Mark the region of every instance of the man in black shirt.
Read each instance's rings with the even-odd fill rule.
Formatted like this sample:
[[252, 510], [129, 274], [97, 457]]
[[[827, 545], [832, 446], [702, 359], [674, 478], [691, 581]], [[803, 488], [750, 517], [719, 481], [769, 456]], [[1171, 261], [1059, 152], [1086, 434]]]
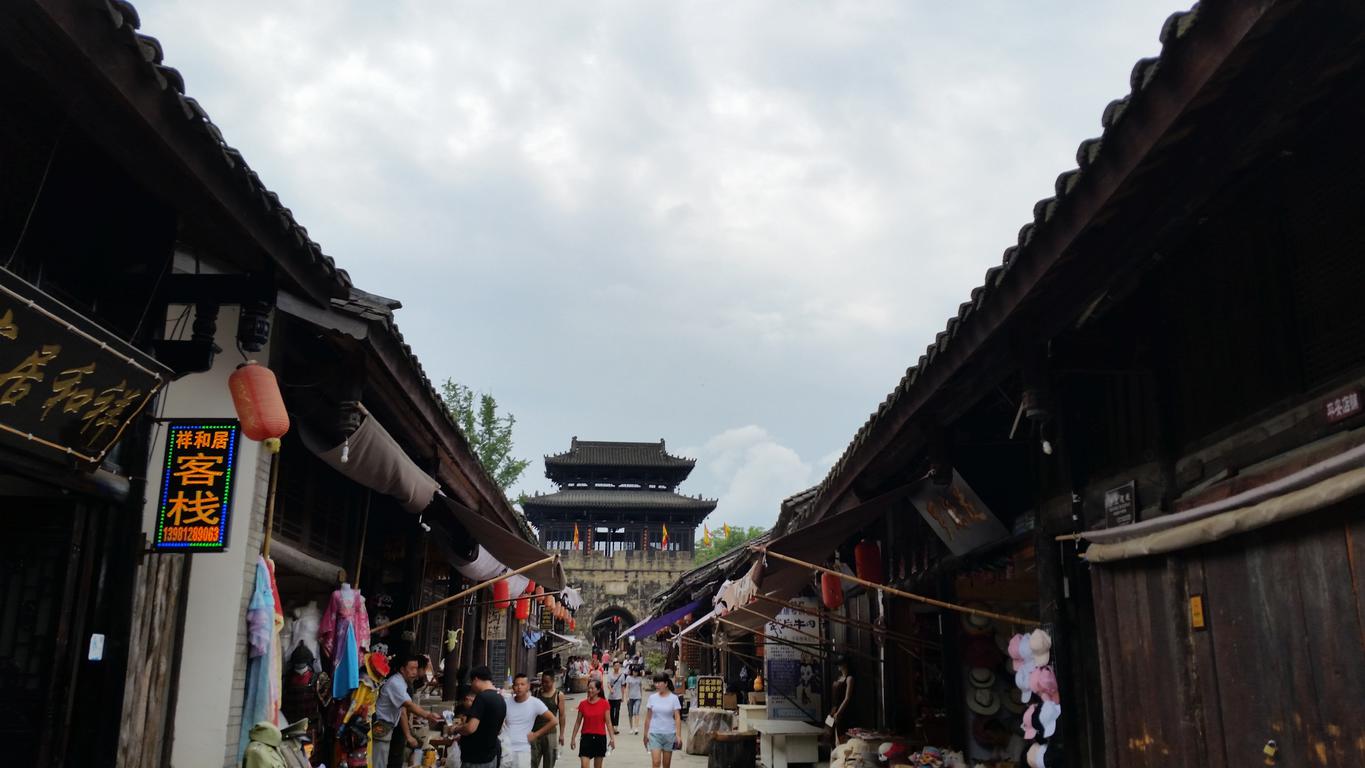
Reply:
[[460, 740], [462, 768], [496, 768], [500, 758], [499, 735], [502, 729], [506, 713], [506, 701], [493, 684], [490, 669], [482, 665], [474, 668], [470, 673], [472, 686], [475, 693], [473, 704], [469, 709], [465, 724], [457, 732]]

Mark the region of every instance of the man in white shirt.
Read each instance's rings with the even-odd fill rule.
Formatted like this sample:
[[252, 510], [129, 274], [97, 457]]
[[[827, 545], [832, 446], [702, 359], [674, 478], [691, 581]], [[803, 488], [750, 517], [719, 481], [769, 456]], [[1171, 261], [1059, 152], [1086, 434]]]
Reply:
[[[530, 696], [530, 684], [526, 673], [516, 673], [513, 683], [513, 695], [507, 702], [504, 725], [514, 760], [513, 765], [517, 768], [531, 768], [531, 745], [545, 734], [553, 731], [559, 722], [557, 718], [540, 699]], [[532, 729], [539, 716], [545, 716], [545, 724], [539, 729]]]
[[[435, 724], [444, 724], [443, 718], [418, 706], [411, 698], [408, 687], [428, 662], [424, 656], [413, 655], [401, 658], [395, 672], [385, 680], [378, 694], [373, 750], [373, 765], [384, 768], [388, 765], [391, 743], [394, 735], [401, 735], [401, 741], [410, 749], [418, 746], [418, 740], [411, 735], [408, 718], [405, 713], [424, 718]], [[397, 751], [401, 754], [403, 750], [401, 746]]]

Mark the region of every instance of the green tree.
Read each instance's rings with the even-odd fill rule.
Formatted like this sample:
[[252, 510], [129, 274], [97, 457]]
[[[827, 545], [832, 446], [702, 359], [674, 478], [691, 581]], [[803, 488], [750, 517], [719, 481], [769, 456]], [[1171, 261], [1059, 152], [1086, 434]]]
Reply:
[[711, 542], [709, 546], [705, 544], [703, 539], [697, 542], [694, 552], [694, 564], [699, 565], [710, 561], [725, 553], [765, 534], [767, 529], [760, 527], [752, 526], [747, 528], [731, 526], [727, 537], [724, 533], [724, 528], [711, 531]]
[[463, 432], [482, 465], [497, 485], [505, 492], [518, 481], [530, 464], [529, 460], [517, 458], [512, 455], [513, 439], [513, 428], [517, 420], [512, 413], [499, 414], [498, 403], [491, 394], [475, 392], [469, 387], [448, 378], [442, 386], [442, 393], [448, 410]]

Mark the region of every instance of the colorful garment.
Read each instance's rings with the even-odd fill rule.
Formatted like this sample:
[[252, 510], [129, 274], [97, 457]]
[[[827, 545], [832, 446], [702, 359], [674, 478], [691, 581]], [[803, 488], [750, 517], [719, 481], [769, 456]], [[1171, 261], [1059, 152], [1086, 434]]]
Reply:
[[276, 604], [270, 567], [265, 557], [258, 557], [255, 583], [247, 610], [248, 638], [248, 659], [245, 697], [238, 755], [243, 755], [251, 739], [251, 729], [259, 722], [278, 724], [280, 677], [275, 671], [279, 667], [278, 632], [283, 618], [275, 613]]
[[335, 698], [342, 698], [357, 687], [359, 680], [359, 657], [360, 649], [369, 647], [371, 640], [369, 622], [363, 597], [359, 591], [351, 588], [349, 584], [343, 584], [341, 588], [333, 592], [319, 625], [319, 640], [323, 651], [333, 664], [332, 681], [332, 693]]

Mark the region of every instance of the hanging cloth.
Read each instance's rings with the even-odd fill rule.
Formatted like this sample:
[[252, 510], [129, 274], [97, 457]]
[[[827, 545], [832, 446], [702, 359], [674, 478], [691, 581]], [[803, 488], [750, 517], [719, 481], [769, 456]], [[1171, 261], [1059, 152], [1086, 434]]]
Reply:
[[277, 666], [278, 627], [277, 620], [283, 621], [275, 612], [276, 600], [272, 589], [273, 581], [266, 559], [258, 556], [255, 584], [247, 609], [248, 635], [248, 659], [245, 697], [238, 753], [239, 762], [251, 739], [251, 729], [259, 722], [275, 723], [278, 717], [278, 680], [273, 680], [272, 670]]
[[332, 676], [332, 694], [335, 699], [343, 699], [359, 686], [359, 657], [355, 637], [355, 630], [351, 623], [347, 622], [344, 628], [344, 634], [341, 642], [334, 672]]

